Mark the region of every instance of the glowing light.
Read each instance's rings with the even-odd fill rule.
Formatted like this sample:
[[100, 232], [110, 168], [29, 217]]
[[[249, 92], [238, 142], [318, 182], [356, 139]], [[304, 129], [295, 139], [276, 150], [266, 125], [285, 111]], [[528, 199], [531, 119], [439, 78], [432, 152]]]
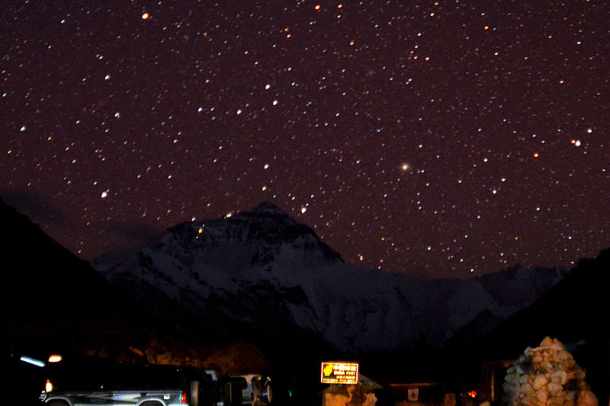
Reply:
[[467, 391], [467, 395], [471, 398], [473, 399], [477, 397], [478, 394], [476, 390], [472, 390], [468, 392]]
[[144, 12], [141, 17], [143, 20], [147, 20], [150, 19], [151, 16], [150, 15], [148, 12]]
[[400, 167], [401, 171], [405, 172], [409, 170], [410, 169], [410, 165], [407, 163], [402, 163]]
[[321, 383], [330, 384], [347, 384], [354, 385], [358, 384], [359, 372], [359, 367], [358, 363], [350, 362], [321, 362], [320, 381]]
[[202, 226], [198, 228], [197, 233], [198, 235], [202, 235], [204, 232], [204, 227]]
[[20, 357], [20, 361], [39, 367], [44, 367], [45, 365], [46, 364], [42, 361], [29, 357], [25, 356], [21, 356], [23, 357]]
[[52, 382], [51, 382], [48, 378], [45, 383], [45, 392], [47, 392], [48, 393], [53, 391], [54, 387]]
[[63, 357], [59, 354], [51, 354], [48, 359], [48, 362], [51, 363], [58, 363], [62, 361], [63, 359]]
[[537, 152], [536, 151], [533, 155], [534, 160], [535, 159], [538, 159], [540, 156], [541, 155]]
[[102, 192], [100, 196], [102, 199], [106, 199], [108, 196], [109, 192], [110, 191], [106, 190]]
[[581, 140], [577, 139], [572, 139], [570, 143], [576, 147], [580, 147], [582, 144]]
[[321, 10], [321, 6], [320, 4], [317, 4], [314, 6], [314, 10], [318, 12]]
[[306, 213], [307, 209], [304, 205], [302, 208], [301, 206], [300, 212], [301, 210], [301, 214], [302, 214]]

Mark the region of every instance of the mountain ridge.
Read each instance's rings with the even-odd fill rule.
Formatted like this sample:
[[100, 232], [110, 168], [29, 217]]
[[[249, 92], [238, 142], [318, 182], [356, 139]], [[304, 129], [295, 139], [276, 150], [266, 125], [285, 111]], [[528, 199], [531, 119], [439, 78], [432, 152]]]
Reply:
[[[346, 263], [338, 253], [320, 239], [310, 227], [297, 222], [273, 203], [263, 202], [254, 208], [220, 219], [183, 223], [170, 228], [158, 241], [139, 251], [120, 263], [108, 264], [101, 260], [95, 263], [97, 269], [111, 281], [142, 283], [158, 287], [164, 294], [198, 314], [204, 314], [211, 308], [208, 303], [215, 303], [215, 312], [221, 311], [229, 320], [260, 322], [255, 316], [257, 303], [266, 303], [282, 321], [323, 337], [326, 342], [341, 350], [358, 352], [396, 349], [410, 346], [417, 341], [426, 341], [440, 346], [451, 334], [486, 310], [502, 320], [529, 303], [561, 278], [561, 272], [553, 269], [543, 270], [535, 275], [529, 270], [512, 270], [511, 277], [491, 276], [465, 280], [423, 280], [404, 275], [382, 272]], [[511, 286], [511, 293], [502, 296], [499, 292]]]

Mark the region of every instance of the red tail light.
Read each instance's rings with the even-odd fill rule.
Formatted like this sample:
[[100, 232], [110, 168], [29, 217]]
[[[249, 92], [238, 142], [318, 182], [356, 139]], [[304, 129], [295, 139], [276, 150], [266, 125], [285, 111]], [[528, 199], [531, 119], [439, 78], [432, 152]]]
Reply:
[[182, 391], [180, 397], [180, 404], [183, 405], [188, 405], [187, 393], [184, 391]]

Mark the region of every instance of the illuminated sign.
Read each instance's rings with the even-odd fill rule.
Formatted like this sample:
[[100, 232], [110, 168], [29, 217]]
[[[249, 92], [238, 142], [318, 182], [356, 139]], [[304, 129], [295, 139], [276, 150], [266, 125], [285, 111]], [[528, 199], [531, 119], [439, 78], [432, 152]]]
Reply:
[[358, 363], [340, 362], [321, 362], [321, 383], [328, 384], [341, 384], [354, 385], [358, 383], [358, 373], [359, 367]]

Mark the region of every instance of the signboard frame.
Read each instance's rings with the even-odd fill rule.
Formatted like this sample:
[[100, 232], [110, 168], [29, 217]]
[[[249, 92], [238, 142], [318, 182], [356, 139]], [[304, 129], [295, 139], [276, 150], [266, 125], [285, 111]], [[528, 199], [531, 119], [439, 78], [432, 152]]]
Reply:
[[324, 384], [355, 385], [359, 383], [359, 365], [357, 362], [337, 361], [322, 361], [320, 368], [320, 382]]

